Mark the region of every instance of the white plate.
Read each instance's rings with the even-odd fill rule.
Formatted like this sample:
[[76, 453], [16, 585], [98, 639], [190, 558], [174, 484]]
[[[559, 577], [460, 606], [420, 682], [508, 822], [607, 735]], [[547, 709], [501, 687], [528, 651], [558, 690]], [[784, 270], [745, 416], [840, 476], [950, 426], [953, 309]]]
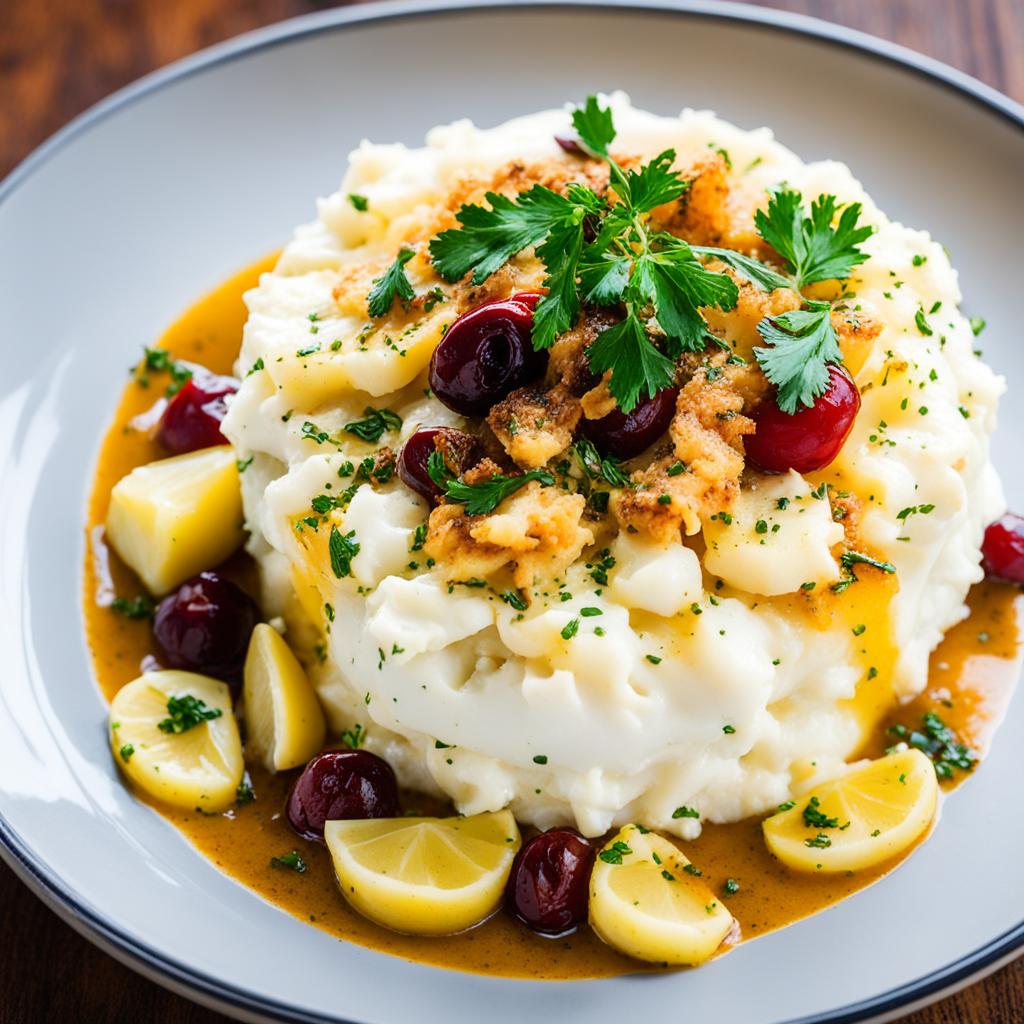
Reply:
[[967, 311], [987, 317], [986, 355], [1012, 381], [995, 450], [1014, 506], [1024, 506], [1019, 457], [1024, 405], [1014, 389], [1024, 378], [1019, 320], [1024, 110], [965, 76], [884, 43], [805, 19], [725, 4], [477, 5], [427, 4], [334, 11], [278, 26], [203, 53], [120, 93], [61, 132], [0, 186], [0, 705], [0, 837], [14, 869], [71, 922], [141, 971], [205, 1001], [249, 1018], [389, 1024], [485, 1019], [491, 1024], [673, 1018], [734, 1024], [881, 1019], [1009, 959], [1024, 941], [1024, 816], [1018, 814], [1024, 703], [1017, 700], [986, 763], [948, 806], [937, 834], [897, 873], [831, 911], [740, 949], [696, 972], [577, 983], [527, 983], [448, 973], [346, 945], [272, 907], [224, 876], [122, 786], [105, 744], [105, 706], [91, 678], [79, 608], [83, 505], [98, 442], [138, 349], [217, 280], [279, 244], [339, 180], [348, 150], [364, 136], [417, 143], [431, 125], [467, 115], [485, 125], [604, 89], [625, 88], [640, 106], [672, 114], [684, 105], [711, 107], [743, 127], [767, 124], [804, 158], [836, 157], [850, 164], [885, 211], [944, 240], [960, 267]]

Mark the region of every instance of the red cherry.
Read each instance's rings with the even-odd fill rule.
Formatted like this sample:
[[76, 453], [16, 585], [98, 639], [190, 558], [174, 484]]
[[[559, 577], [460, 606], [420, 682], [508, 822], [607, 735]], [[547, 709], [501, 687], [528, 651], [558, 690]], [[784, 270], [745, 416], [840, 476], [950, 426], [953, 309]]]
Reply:
[[674, 415], [678, 390], [674, 387], [666, 387], [650, 398], [644, 398], [627, 414], [618, 409], [597, 420], [584, 420], [582, 426], [583, 433], [604, 454], [609, 454], [619, 459], [629, 459], [641, 453], [665, 433]]
[[860, 393], [845, 368], [834, 364], [829, 367], [830, 380], [825, 393], [816, 399], [812, 407], [801, 407], [793, 414], [783, 413], [773, 397], [766, 399], [755, 413], [756, 431], [744, 440], [745, 454], [751, 462], [766, 472], [781, 473], [791, 470], [806, 473], [823, 468], [834, 460], [850, 432], [861, 403]]
[[161, 601], [156, 610], [153, 627], [154, 635], [169, 667], [210, 675], [236, 685], [240, 682], [251, 633], [261, 616], [255, 602], [233, 582], [216, 572], [206, 571], [186, 581]]
[[438, 399], [449, 408], [464, 415], [483, 415], [495, 404], [514, 390], [541, 376], [546, 368], [548, 356], [546, 351], [535, 351], [532, 342], [533, 310], [541, 296], [535, 292], [522, 292], [509, 298], [485, 303], [459, 317], [451, 326], [433, 353], [429, 369], [430, 387]]
[[291, 827], [306, 839], [323, 839], [325, 821], [396, 816], [398, 812], [398, 790], [396, 778], [390, 766], [378, 756], [363, 750], [327, 751], [313, 758], [306, 766], [293, 785], [286, 802], [286, 814]]
[[204, 370], [196, 369], [191, 377], [171, 399], [158, 424], [156, 440], [174, 455], [228, 443], [219, 429], [227, 411], [226, 396], [238, 392], [238, 381], [233, 378], [215, 375]]
[[408, 438], [399, 455], [397, 465], [399, 477], [405, 484], [430, 503], [441, 497], [442, 491], [432, 479], [429, 472], [429, 458], [437, 449], [436, 441], [440, 437], [448, 439], [448, 452], [453, 453], [457, 468], [460, 472], [474, 463], [482, 452], [479, 438], [452, 428], [424, 428], [418, 430]]
[[998, 520], [987, 527], [982, 546], [982, 565], [986, 574], [990, 578], [1017, 584], [1024, 584], [1024, 517], [1013, 513], [1007, 513]]
[[398, 475], [403, 482], [427, 501], [432, 502], [440, 497], [441, 490], [429, 475], [428, 466], [429, 457], [436, 450], [435, 439], [441, 432], [441, 428], [418, 429], [404, 444], [398, 460]]
[[505, 904], [509, 913], [536, 932], [554, 935], [562, 934], [578, 926], [587, 918], [589, 882], [596, 851], [578, 832], [570, 828], [555, 828], [534, 837], [525, 844], [516, 855], [506, 887]]

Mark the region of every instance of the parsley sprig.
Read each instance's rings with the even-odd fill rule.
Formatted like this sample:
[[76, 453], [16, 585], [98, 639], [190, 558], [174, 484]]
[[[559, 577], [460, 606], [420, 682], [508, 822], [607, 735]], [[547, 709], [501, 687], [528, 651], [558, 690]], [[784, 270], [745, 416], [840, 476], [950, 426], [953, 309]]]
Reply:
[[452, 502], [465, 506], [466, 514], [472, 516], [490, 514], [506, 498], [534, 479], [549, 487], [554, 484], [554, 477], [545, 470], [532, 470], [519, 476], [508, 477], [498, 473], [492, 474], [491, 479], [475, 484], [468, 484], [453, 476], [448, 469], [440, 452], [435, 451], [428, 457], [428, 473], [434, 482]]
[[711, 337], [699, 307], [734, 308], [739, 294], [734, 281], [726, 274], [709, 271], [687, 242], [651, 228], [650, 211], [681, 196], [689, 185], [672, 167], [676, 151], [668, 149], [637, 169], [623, 169], [608, 152], [616, 134], [611, 111], [592, 96], [572, 116], [582, 149], [609, 166], [609, 197], [578, 184], [569, 184], [564, 196], [538, 184], [513, 199], [491, 192], [485, 196], [488, 206], [465, 204], [455, 216], [461, 227], [442, 232], [430, 242], [431, 258], [440, 276], [454, 282], [472, 271], [472, 282], [479, 284], [525, 248], [534, 247], [547, 272], [543, 286], [548, 290], [535, 309], [532, 341], [536, 349], [547, 348], [576, 322], [582, 303], [623, 306], [624, 319], [601, 333], [587, 351], [589, 366], [597, 373], [611, 372], [609, 387], [621, 410], [629, 413], [643, 396], [651, 396], [674, 381], [675, 360], [685, 351], [702, 351]]
[[831, 226], [837, 211], [837, 198], [833, 195], [821, 195], [812, 201], [809, 217], [805, 212], [801, 192], [783, 187], [773, 192], [766, 211], [756, 211], [755, 224], [761, 237], [776, 250], [783, 259], [787, 270], [794, 277], [793, 286], [799, 290], [812, 283], [829, 280], [846, 280], [854, 268], [869, 257], [857, 247], [872, 234], [874, 229], [869, 225], [857, 226], [862, 209], [860, 203], [853, 203], [843, 208], [836, 226]]
[[[834, 279], [847, 280], [855, 267], [869, 258], [859, 247], [875, 230], [869, 225], [857, 226], [862, 206], [857, 202], [844, 207], [835, 226], [838, 199], [833, 195], [821, 195], [812, 201], [809, 215], [805, 212], [802, 194], [786, 187], [773, 192], [766, 210], [755, 213], [755, 224], [761, 237], [778, 252], [790, 277], [772, 285], [773, 271], [764, 276], [757, 268], [743, 267], [722, 254], [722, 250], [708, 250], [765, 288], [789, 286], [797, 291], [812, 283]], [[756, 327], [767, 346], [755, 348], [755, 356], [769, 380], [776, 385], [778, 406], [786, 413], [794, 414], [800, 406], [810, 407], [826, 391], [829, 381], [829, 365], [841, 363], [841, 352], [831, 319], [831, 303], [805, 300], [804, 308], [763, 320]]]

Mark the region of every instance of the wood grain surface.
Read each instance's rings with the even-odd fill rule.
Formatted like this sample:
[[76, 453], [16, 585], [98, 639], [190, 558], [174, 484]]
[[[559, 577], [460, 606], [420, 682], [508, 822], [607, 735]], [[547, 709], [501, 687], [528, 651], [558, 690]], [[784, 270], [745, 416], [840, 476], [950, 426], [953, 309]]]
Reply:
[[[0, 177], [43, 140], [84, 109], [134, 79], [173, 60], [244, 31], [332, 5], [305, 0], [0, 0]], [[0, 865], [0, 1024], [52, 1021], [109, 1024], [148, 1022], [155, 1024], [212, 1024], [226, 1020], [139, 977], [90, 945], [39, 903], [5, 866]], [[760, 4], [813, 15], [882, 36], [941, 59], [1024, 101], [1024, 0], [756, 0]], [[906, 1018], [901, 1024], [1024, 1024], [1024, 958], [958, 994]]]

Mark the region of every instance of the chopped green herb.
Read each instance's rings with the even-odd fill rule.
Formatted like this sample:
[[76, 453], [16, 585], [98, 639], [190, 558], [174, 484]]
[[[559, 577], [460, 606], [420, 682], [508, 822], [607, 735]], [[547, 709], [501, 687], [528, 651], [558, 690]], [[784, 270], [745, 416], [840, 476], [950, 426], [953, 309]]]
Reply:
[[342, 534], [336, 525], [332, 524], [328, 544], [331, 568], [336, 578], [343, 578], [351, 575], [351, 561], [359, 553], [360, 545], [353, 540], [356, 532], [352, 531], [346, 534]]
[[302, 437], [315, 441], [318, 445], [327, 442], [330, 438], [329, 433], [320, 429], [314, 422], [306, 420], [302, 425], [301, 430]]
[[673, 819], [687, 818], [700, 819], [700, 812], [694, 808], [690, 807], [684, 805], [676, 808], [671, 815]]
[[203, 700], [197, 698], [189, 694], [179, 697], [171, 695], [166, 705], [169, 717], [158, 722], [158, 727], [162, 732], [170, 734], [181, 734], [207, 721], [219, 718], [223, 715], [222, 709], [208, 707]]
[[297, 873], [304, 873], [307, 869], [307, 865], [296, 849], [280, 857], [273, 857], [269, 860], [271, 866], [278, 869], [286, 869], [291, 870]]
[[433, 481], [444, 490], [445, 495], [452, 501], [465, 506], [467, 516], [490, 514], [506, 498], [533, 480], [547, 486], [554, 485], [554, 477], [545, 470], [532, 470], [519, 476], [509, 477], [495, 472], [489, 480], [471, 485], [455, 478], [449, 473], [441, 453], [434, 451], [428, 457], [428, 471]]
[[125, 617], [132, 620], [150, 619], [155, 615], [156, 602], [147, 595], [140, 595], [133, 598], [118, 597], [113, 600], [110, 606], [112, 610]]
[[340, 737], [341, 741], [352, 750], [360, 749], [365, 741], [365, 731], [363, 726], [359, 723], [355, 723], [353, 727], [342, 731]]
[[364, 411], [364, 419], [346, 423], [343, 429], [365, 441], [373, 443], [379, 441], [383, 434], [388, 431], [399, 431], [402, 426], [402, 418], [389, 409], [377, 409], [373, 407], [367, 407]]
[[804, 809], [802, 813], [804, 822], [807, 827], [813, 827], [818, 829], [831, 828], [839, 828], [839, 818], [824, 815], [820, 810], [820, 800], [815, 796], [811, 796], [808, 804]]
[[507, 590], [500, 595], [503, 601], [519, 611], [525, 611], [528, 607], [528, 605], [519, 592], [514, 590]]
[[623, 857], [633, 853], [628, 844], [621, 840], [617, 840], [609, 846], [601, 851], [598, 856], [604, 862], [613, 865], [621, 865], [623, 862]]
[[592, 479], [602, 479], [613, 487], [625, 487], [628, 483], [628, 476], [620, 469], [618, 460], [610, 456], [601, 456], [591, 442], [585, 438], [581, 438], [571, 447], [583, 471]]

